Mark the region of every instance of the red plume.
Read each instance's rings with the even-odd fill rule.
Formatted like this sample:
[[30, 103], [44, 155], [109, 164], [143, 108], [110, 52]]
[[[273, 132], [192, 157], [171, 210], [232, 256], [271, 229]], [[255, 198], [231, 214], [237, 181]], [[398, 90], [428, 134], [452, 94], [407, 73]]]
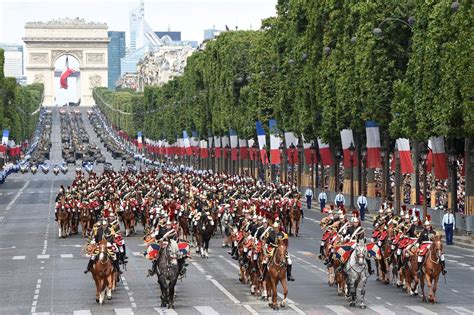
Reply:
[[427, 220], [430, 221], [431, 221], [431, 216], [428, 214], [426, 217]]

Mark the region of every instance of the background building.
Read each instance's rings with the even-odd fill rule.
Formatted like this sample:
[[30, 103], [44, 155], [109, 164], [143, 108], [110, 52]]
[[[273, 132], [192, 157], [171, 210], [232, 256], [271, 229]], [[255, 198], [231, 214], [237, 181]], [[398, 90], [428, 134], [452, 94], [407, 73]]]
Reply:
[[125, 32], [117, 31], [109, 31], [108, 34], [110, 41], [108, 45], [108, 89], [114, 90], [116, 86], [116, 83], [119, 78], [121, 74], [121, 58], [125, 57], [126, 51], [126, 45]]
[[204, 41], [212, 39], [218, 36], [222, 31], [214, 28], [210, 29], [208, 29], [204, 30]]
[[22, 45], [12, 44], [0, 44], [0, 48], [5, 50], [4, 55], [5, 60], [4, 65], [4, 75], [7, 77], [16, 77], [17, 81], [22, 79], [24, 75], [23, 67], [24, 69], [23, 54], [24, 50]]
[[172, 41], [176, 42], [177, 41], [181, 41], [181, 32], [179, 31], [155, 31], [155, 34], [160, 38], [165, 37], [163, 36], [168, 36], [170, 37]]

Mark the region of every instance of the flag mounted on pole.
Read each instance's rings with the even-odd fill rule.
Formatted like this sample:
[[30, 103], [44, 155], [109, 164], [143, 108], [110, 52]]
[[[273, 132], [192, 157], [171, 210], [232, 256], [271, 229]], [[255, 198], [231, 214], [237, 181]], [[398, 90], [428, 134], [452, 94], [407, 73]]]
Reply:
[[192, 152], [190, 143], [190, 139], [187, 133], [187, 131], [183, 131], [183, 144], [185, 151], [185, 155], [190, 156], [192, 155]]
[[436, 179], [448, 179], [447, 160], [445, 149], [444, 141], [444, 137], [440, 136], [440, 137], [430, 137], [432, 155], [435, 175]]
[[325, 143], [319, 138], [318, 137], [318, 142], [319, 152], [321, 157], [322, 163], [325, 166], [332, 166], [334, 162], [331, 155], [329, 144]]
[[317, 156], [313, 151], [312, 146], [312, 141], [310, 142], [306, 142], [306, 140], [304, 136], [302, 136], [303, 143], [304, 157], [305, 155], [306, 164], [309, 165], [317, 164], [318, 163]]
[[291, 165], [299, 164], [298, 163], [298, 152], [297, 148], [298, 142], [298, 138], [296, 138], [293, 132], [286, 132], [284, 133], [287, 152], [287, 157], [290, 164]]
[[[351, 154], [349, 149], [351, 144], [351, 142], [354, 147], [355, 145], [353, 137], [353, 133], [351, 129], [344, 129], [340, 131], [341, 137], [344, 161], [343, 166], [344, 164], [344, 168], [351, 168], [351, 164], [350, 160], [351, 160], [350, 154]], [[355, 153], [357, 152], [354, 152], [353, 160], [353, 164], [355, 167], [358, 163], [357, 155]]]
[[367, 162], [366, 167], [370, 169], [377, 168], [381, 168], [380, 141], [380, 137], [379, 128], [378, 124], [374, 121], [366, 121], [367, 153]]
[[68, 77], [74, 73], [75, 72], [73, 69], [69, 68], [68, 57], [67, 55], [66, 57], [65, 68], [60, 77], [60, 88], [65, 89], [69, 88], [68, 87], [67, 81]]
[[232, 161], [236, 161], [237, 160], [238, 142], [238, 138], [237, 134], [235, 130], [231, 128], [229, 131], [230, 139], [231, 155], [231, 159]]
[[266, 136], [261, 122], [257, 120], [256, 124], [256, 128], [258, 140], [259, 147], [261, 159], [263, 164], [268, 164], [268, 158], [266, 150]]
[[280, 144], [281, 140], [279, 135], [279, 131], [277, 127], [277, 123], [276, 120], [272, 119], [270, 120], [269, 120], [270, 142], [270, 156], [271, 164], [281, 164], [280, 149]]
[[[404, 174], [410, 174], [414, 173], [414, 170], [411, 156], [409, 140], [404, 138], [400, 138], [396, 140], [396, 145], [399, 153], [400, 163], [400, 169], [403, 175]], [[394, 167], [392, 167], [392, 170], [394, 170]]]
[[138, 132], [137, 133], [137, 139], [138, 149], [141, 150], [142, 148], [142, 143], [143, 145], [142, 138], [142, 132], [140, 131]]

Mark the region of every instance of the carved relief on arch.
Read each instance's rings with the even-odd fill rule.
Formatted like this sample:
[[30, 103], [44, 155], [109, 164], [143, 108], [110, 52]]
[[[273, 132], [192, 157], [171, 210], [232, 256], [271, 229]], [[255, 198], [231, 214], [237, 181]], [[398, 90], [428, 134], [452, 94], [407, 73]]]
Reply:
[[42, 74], [35, 74], [33, 81], [33, 83], [44, 83], [44, 75]]
[[89, 87], [91, 90], [97, 87], [101, 87], [102, 85], [102, 77], [99, 75], [96, 74], [94, 75], [89, 76], [89, 79], [90, 83]]
[[83, 51], [81, 50], [52, 50], [51, 53], [52, 66], [54, 67], [54, 64], [60, 56], [65, 55], [71, 55], [76, 58], [77, 58], [81, 66], [83, 63]]

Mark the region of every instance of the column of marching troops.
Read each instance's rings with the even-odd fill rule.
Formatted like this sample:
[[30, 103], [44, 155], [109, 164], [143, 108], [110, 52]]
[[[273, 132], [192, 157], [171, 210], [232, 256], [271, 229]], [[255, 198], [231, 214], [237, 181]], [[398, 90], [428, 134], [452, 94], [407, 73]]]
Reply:
[[[121, 273], [119, 265], [127, 263], [126, 247], [120, 229], [120, 221], [124, 223], [126, 236], [133, 233], [137, 224], [142, 223], [145, 235], [144, 240], [148, 247], [144, 254], [147, 259], [155, 262], [159, 254], [159, 241], [165, 239], [174, 244], [180, 272], [183, 277], [186, 271], [186, 259], [190, 257], [189, 244], [201, 247], [203, 244], [193, 244], [200, 221], [205, 221], [214, 227], [214, 235], [221, 234], [223, 241], [222, 247], [230, 247], [229, 254], [240, 263], [239, 281], [250, 284], [251, 293], [268, 299], [270, 289], [268, 270], [277, 247], [284, 243], [285, 252], [286, 280], [293, 281], [291, 257], [288, 252], [289, 235], [296, 234], [303, 212], [301, 205], [301, 195], [296, 186], [286, 183], [266, 183], [248, 176], [231, 175], [209, 171], [200, 171], [164, 164], [157, 168], [140, 170], [122, 167], [120, 171], [106, 169], [100, 175], [91, 171], [88, 175], [77, 168], [74, 181], [67, 188], [61, 187], [56, 199], [56, 220], [60, 220], [62, 214], [68, 214], [69, 232], [77, 233], [79, 223], [82, 227], [83, 236], [89, 236], [86, 249], [91, 258], [85, 273], [92, 267], [97, 249], [94, 245], [104, 238], [108, 240], [110, 248], [109, 253], [114, 262], [114, 268]], [[388, 283], [390, 269], [398, 286], [402, 286], [412, 294], [417, 294], [417, 281], [423, 276], [425, 257], [429, 251], [435, 233], [428, 219], [424, 222], [404, 207], [400, 215], [394, 215], [390, 204], [382, 207], [374, 222], [374, 232], [368, 245], [367, 274], [373, 273], [369, 258], [375, 258], [378, 280]], [[338, 277], [356, 245], [369, 241], [356, 212], [348, 216], [343, 205], [331, 206], [322, 210], [327, 215], [320, 222], [323, 234], [318, 257], [327, 265], [330, 285], [342, 279], [337, 288], [344, 290], [344, 276]], [[440, 270], [445, 274], [444, 256], [441, 252], [439, 259]], [[148, 276], [157, 273], [156, 264], [152, 263]], [[197, 249], [204, 258], [208, 254], [201, 248]], [[409, 274], [414, 265], [415, 274]], [[186, 245], [177, 247], [177, 243]]]

